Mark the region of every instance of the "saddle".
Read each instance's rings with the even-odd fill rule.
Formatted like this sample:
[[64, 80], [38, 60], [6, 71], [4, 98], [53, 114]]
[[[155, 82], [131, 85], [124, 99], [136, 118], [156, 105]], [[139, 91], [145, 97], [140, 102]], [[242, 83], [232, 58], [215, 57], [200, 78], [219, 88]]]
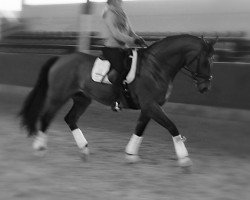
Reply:
[[[91, 76], [93, 81], [106, 84], [112, 84], [116, 72], [113, 71], [117, 71], [116, 70], [112, 68], [110, 62], [102, 56], [101, 56], [97, 58], [96, 59], [93, 66]], [[123, 80], [123, 84], [124, 83], [130, 84], [135, 78], [137, 67], [137, 59], [138, 55], [137, 54], [137, 50], [132, 50], [130, 49], [127, 54], [127, 55], [124, 59], [124, 66], [123, 70], [120, 75]]]
[[[131, 96], [131, 93], [128, 86], [130, 83], [134, 81], [136, 75], [137, 67], [137, 61], [138, 55], [136, 50], [129, 49], [127, 52], [127, 55], [124, 59], [124, 68], [120, 75], [123, 81], [122, 82], [122, 94], [124, 97], [129, 107], [129, 108], [136, 109], [139, 107], [135, 104]], [[93, 66], [91, 76], [93, 81], [105, 84], [111, 84], [114, 82], [116, 75], [117, 71], [111, 67], [111, 65], [109, 61], [102, 56], [97, 58]]]

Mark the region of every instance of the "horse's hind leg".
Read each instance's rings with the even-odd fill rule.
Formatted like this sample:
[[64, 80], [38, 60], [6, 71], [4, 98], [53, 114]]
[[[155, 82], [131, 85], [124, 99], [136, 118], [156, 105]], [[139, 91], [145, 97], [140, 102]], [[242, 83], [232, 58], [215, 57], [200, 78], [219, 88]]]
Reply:
[[73, 135], [77, 145], [79, 148], [81, 153], [83, 153], [83, 155], [88, 155], [89, 153], [88, 147], [88, 143], [81, 130], [78, 128], [77, 123], [77, 122], [80, 117], [85, 111], [90, 104], [91, 103], [91, 99], [86, 96], [82, 93], [78, 92], [74, 97], [73, 95], [73, 105], [71, 109], [68, 114], [64, 118], [70, 129]]
[[164, 127], [169, 131], [172, 136], [176, 153], [178, 160], [179, 165], [184, 167], [192, 165], [192, 162], [189, 157], [188, 152], [186, 148], [183, 140], [178, 130], [175, 125], [167, 116], [159, 104], [155, 103], [151, 103], [150, 105], [148, 104], [142, 108], [147, 114], [149, 116], [153, 119], [158, 123]]
[[40, 151], [46, 150], [47, 148], [47, 136], [46, 132], [50, 124], [57, 112], [67, 100], [67, 98], [63, 98], [56, 95], [47, 95], [49, 96], [46, 100], [45, 106], [41, 116], [40, 119], [40, 129], [38, 132], [38, 134], [33, 143], [33, 149]]
[[128, 162], [133, 163], [139, 161], [139, 157], [138, 154], [139, 150], [143, 137], [142, 138], [145, 129], [150, 120], [150, 118], [146, 115], [141, 112], [139, 117], [137, 121], [137, 125], [135, 130], [135, 134], [132, 135], [129, 142], [126, 147], [125, 151], [126, 155], [126, 160], [127, 158]]

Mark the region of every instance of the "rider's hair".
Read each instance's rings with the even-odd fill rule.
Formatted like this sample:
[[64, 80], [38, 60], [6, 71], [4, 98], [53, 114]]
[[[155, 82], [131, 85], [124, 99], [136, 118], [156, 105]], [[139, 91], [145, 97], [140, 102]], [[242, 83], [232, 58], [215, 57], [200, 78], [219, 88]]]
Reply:
[[111, 4], [113, 1], [114, 0], [107, 0], [107, 4]]
[[109, 5], [113, 3], [113, 2], [117, 0], [107, 0], [107, 4], [109, 4]]

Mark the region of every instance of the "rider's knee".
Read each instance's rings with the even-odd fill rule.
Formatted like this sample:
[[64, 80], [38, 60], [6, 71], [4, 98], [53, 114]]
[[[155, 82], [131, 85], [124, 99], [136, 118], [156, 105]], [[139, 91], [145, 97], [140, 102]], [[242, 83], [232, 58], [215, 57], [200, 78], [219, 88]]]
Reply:
[[119, 78], [119, 73], [114, 69], [113, 69], [109, 72], [108, 77], [108, 78], [111, 83], [115, 83], [118, 82]]

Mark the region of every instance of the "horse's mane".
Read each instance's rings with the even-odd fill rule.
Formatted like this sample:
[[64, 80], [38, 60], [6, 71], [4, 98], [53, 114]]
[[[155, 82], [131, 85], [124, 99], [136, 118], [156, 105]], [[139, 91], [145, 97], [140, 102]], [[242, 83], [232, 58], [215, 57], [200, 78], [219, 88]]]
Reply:
[[168, 36], [155, 42], [145, 49], [141, 49], [141, 53], [145, 55], [144, 53], [148, 53], [152, 54], [157, 55], [157, 54], [162, 52], [163, 48], [165, 49], [171, 42], [179, 41], [177, 40], [182, 39], [188, 39], [193, 42], [196, 41], [201, 41], [201, 38], [193, 35], [187, 34], [181, 34], [179, 35], [174, 35]]
[[163, 44], [163, 43], [165, 44], [172, 41], [177, 39], [188, 38], [198, 40], [200, 40], [200, 38], [196, 36], [188, 34], [179, 34], [181, 35], [176, 35], [168, 36], [155, 42], [147, 48], [150, 49], [151, 49], [159, 45], [159, 44]]

